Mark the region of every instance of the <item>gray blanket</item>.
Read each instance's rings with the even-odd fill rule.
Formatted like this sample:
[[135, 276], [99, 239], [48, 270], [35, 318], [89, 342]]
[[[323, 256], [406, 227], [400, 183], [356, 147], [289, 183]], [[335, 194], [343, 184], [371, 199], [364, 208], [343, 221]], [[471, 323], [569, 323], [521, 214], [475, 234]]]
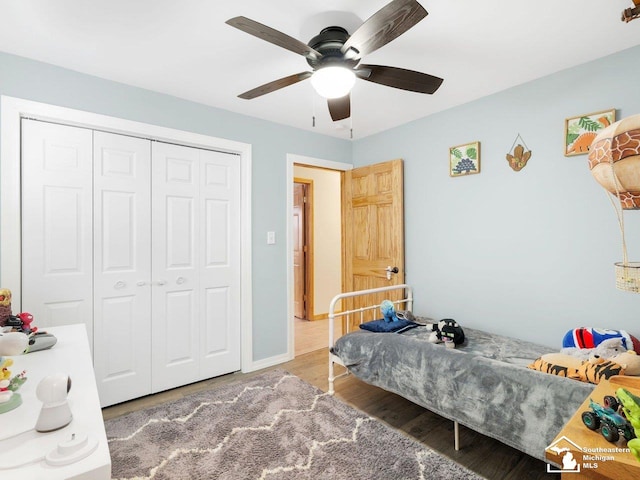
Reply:
[[424, 327], [418, 327], [400, 334], [358, 331], [345, 335], [337, 340], [332, 350], [354, 375], [366, 382], [398, 394], [436, 413], [503, 442], [534, 457], [544, 460], [544, 451], [554, 438], [593, 389], [593, 385], [528, 369], [527, 365], [542, 354], [558, 351], [528, 342], [465, 328], [466, 342], [455, 349], [448, 349], [442, 344], [432, 344], [427, 341], [429, 334]]

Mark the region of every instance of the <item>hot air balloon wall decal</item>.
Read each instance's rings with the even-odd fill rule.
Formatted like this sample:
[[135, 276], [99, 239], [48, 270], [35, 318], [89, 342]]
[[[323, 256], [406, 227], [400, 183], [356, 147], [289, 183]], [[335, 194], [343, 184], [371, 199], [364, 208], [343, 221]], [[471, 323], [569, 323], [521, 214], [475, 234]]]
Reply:
[[617, 215], [622, 239], [623, 261], [615, 264], [616, 278], [616, 288], [640, 294], [640, 262], [628, 262], [624, 223], [624, 212], [630, 210], [640, 210], [640, 114], [624, 118], [601, 130], [595, 137], [590, 145], [588, 161], [592, 175], [609, 194]]

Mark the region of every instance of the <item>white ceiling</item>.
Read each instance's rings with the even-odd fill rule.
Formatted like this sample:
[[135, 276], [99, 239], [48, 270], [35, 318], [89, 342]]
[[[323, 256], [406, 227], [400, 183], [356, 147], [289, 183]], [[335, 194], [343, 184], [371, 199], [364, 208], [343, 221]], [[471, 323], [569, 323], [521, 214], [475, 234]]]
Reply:
[[[352, 92], [352, 120], [332, 123], [325, 102], [315, 94], [308, 80], [252, 100], [240, 100], [237, 95], [256, 86], [291, 74], [310, 70], [304, 58], [224, 24], [228, 18], [243, 15], [307, 43], [322, 27], [337, 24], [351, 31], [391, 0], [331, 0], [305, 1], [281, 0], [0, 0], [0, 50], [105, 78], [232, 111], [341, 138], [349, 138], [349, 129], [353, 127], [353, 138], [361, 138], [540, 77], [640, 44], [640, 19], [627, 24], [620, 20], [622, 10], [633, 6], [632, 0], [420, 0], [429, 15], [406, 33], [363, 59], [363, 63], [387, 65], [421, 71], [446, 79], [434, 96], [412, 93], [359, 80]], [[315, 112], [316, 127], [311, 124]]]

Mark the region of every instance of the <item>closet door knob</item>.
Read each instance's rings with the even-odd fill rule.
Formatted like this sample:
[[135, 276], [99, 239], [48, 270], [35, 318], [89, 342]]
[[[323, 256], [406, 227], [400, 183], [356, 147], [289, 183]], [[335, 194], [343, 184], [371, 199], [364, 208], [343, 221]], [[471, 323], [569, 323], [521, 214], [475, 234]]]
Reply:
[[142, 286], [146, 285], [146, 282], [144, 281], [139, 281], [135, 284], [138, 286]]
[[162, 286], [167, 284], [167, 281], [163, 279], [160, 280], [156, 282], [153, 283], [158, 286]]
[[118, 281], [114, 284], [114, 288], [117, 289], [121, 289], [126, 287], [126, 282], [122, 281]]
[[183, 277], [179, 277], [176, 279], [176, 283], [179, 285], [181, 285], [185, 283], [186, 281], [187, 280]]

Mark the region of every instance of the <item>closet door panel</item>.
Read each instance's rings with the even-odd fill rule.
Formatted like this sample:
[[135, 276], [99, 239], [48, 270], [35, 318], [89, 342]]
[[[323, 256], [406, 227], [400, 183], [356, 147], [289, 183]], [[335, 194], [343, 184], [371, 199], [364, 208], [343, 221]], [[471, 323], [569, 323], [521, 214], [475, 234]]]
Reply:
[[83, 322], [87, 328], [90, 344], [92, 345], [92, 171], [92, 134], [90, 130], [25, 119], [22, 123], [22, 234], [22, 310], [33, 314], [39, 328]]
[[198, 149], [157, 142], [152, 145], [153, 158], [152, 181], [152, 269], [153, 275], [152, 326], [152, 362], [153, 366], [152, 381], [152, 390], [156, 392], [199, 380], [199, 338], [202, 332], [199, 322], [200, 312], [198, 263], [200, 255], [198, 243], [200, 233], [199, 172], [200, 154]]
[[95, 333], [95, 371], [102, 407], [151, 393], [151, 255], [150, 251], [151, 217], [150, 191], [151, 146], [148, 140], [95, 131], [94, 136], [94, 278], [95, 289], [93, 314]]
[[238, 315], [240, 311], [240, 164], [238, 156], [212, 151], [201, 151], [200, 201], [202, 205], [200, 249], [203, 253], [200, 264], [201, 292], [200, 297], [202, 304], [200, 321], [202, 326], [200, 367], [202, 378], [207, 378], [235, 371], [240, 369], [240, 323]]

